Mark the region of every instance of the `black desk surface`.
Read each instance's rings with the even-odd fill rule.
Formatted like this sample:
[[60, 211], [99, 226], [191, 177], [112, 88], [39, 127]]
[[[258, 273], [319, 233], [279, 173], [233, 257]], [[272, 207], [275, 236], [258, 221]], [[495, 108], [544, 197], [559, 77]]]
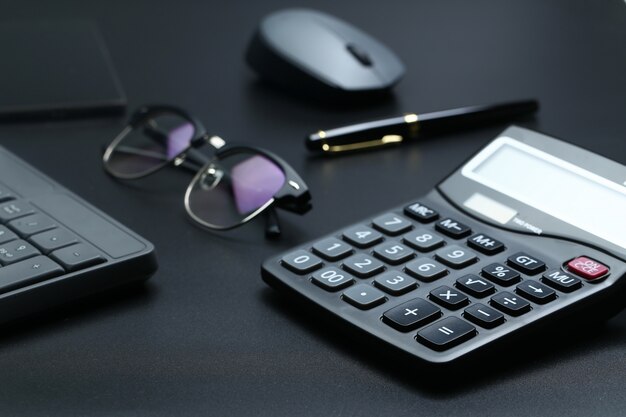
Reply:
[[[521, 360], [502, 352], [483, 374], [449, 373], [449, 379], [458, 383], [448, 389], [429, 388], [429, 373], [405, 372], [388, 364], [384, 352], [370, 351], [343, 337], [340, 329], [300, 309], [267, 287], [260, 279], [259, 264], [270, 255], [422, 194], [503, 129], [505, 125], [454, 134], [414, 146], [331, 159], [309, 158], [302, 144], [304, 134], [323, 128], [380, 117], [528, 97], [540, 98], [542, 109], [536, 118], [522, 125], [560, 137], [626, 164], [626, 53], [626, 5], [623, 0], [581, 1], [306, 1], [298, 3], [335, 14], [367, 30], [394, 48], [409, 69], [393, 100], [371, 106], [327, 108], [276, 92], [258, 82], [243, 61], [243, 51], [257, 22], [266, 13], [290, 5], [285, 1], [179, 1], [93, 2], [60, 0], [52, 2], [19, 1], [2, 7], [2, 20], [87, 18], [98, 22], [132, 107], [148, 102], [177, 104], [196, 114], [212, 131], [228, 140], [257, 144], [279, 153], [302, 174], [314, 194], [314, 210], [304, 217], [283, 215], [285, 235], [281, 242], [269, 243], [262, 238], [262, 224], [252, 224], [234, 233], [214, 235], [194, 227], [185, 217], [181, 199], [187, 179], [166, 171], [148, 185], [123, 185], [106, 176], [100, 165], [101, 146], [111, 140], [123, 124], [122, 118], [0, 126], [0, 143], [146, 237], [157, 246], [161, 268], [147, 285], [91, 299], [4, 329], [0, 338], [0, 410], [6, 415], [293, 415], [616, 416], [626, 414], [626, 313], [595, 329], [585, 328], [559, 342], [552, 341]], [[529, 347], [541, 345], [542, 340], [528, 340]]]

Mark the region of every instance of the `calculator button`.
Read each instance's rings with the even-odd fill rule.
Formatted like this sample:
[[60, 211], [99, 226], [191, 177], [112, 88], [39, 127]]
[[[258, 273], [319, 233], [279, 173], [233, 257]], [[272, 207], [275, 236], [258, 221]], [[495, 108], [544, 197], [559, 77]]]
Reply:
[[383, 314], [383, 321], [387, 324], [396, 329], [405, 332], [416, 329], [425, 325], [435, 320], [441, 316], [441, 310], [434, 305], [420, 298], [416, 298], [391, 309], [387, 311]]
[[388, 263], [394, 265], [402, 263], [410, 259], [414, 256], [414, 252], [407, 247], [397, 242], [387, 241], [374, 248], [374, 252], [375, 256]]
[[469, 293], [469, 294], [478, 298], [482, 298], [496, 291], [494, 285], [478, 276], [473, 274], [469, 274], [461, 278], [457, 279], [456, 286], [465, 292]]
[[284, 256], [281, 260], [282, 265], [294, 272], [298, 274], [304, 274], [312, 271], [322, 266], [322, 262], [321, 259], [305, 250], [298, 250]]
[[335, 261], [343, 258], [347, 256], [353, 252], [352, 248], [347, 244], [338, 239], [334, 238], [328, 238], [318, 242], [313, 245], [313, 251], [318, 255], [327, 260], [331, 261]]
[[435, 228], [439, 231], [455, 239], [459, 239], [468, 235], [471, 233], [471, 229], [467, 226], [455, 220], [450, 218], [446, 218], [436, 223]]
[[359, 248], [366, 248], [371, 246], [383, 240], [382, 234], [366, 226], [356, 226], [343, 231], [343, 238], [348, 242]]
[[447, 286], [442, 286], [435, 289], [430, 292], [430, 299], [440, 305], [447, 308], [452, 310], [456, 310], [467, 304], [468, 304], [469, 300], [467, 296], [457, 290]]
[[429, 282], [446, 275], [448, 271], [445, 267], [432, 259], [428, 258], [419, 258], [406, 264], [405, 268], [408, 273], [425, 282]]
[[491, 297], [491, 305], [497, 309], [503, 312], [513, 316], [519, 316], [531, 310], [530, 304], [525, 300], [516, 295], [509, 292], [501, 292]]
[[581, 287], [583, 282], [570, 274], [557, 270], [551, 270], [543, 274], [541, 281], [545, 284], [563, 292], [572, 292]]
[[330, 267], [320, 270], [312, 275], [312, 282], [315, 284], [328, 291], [337, 291], [351, 285], [354, 281], [353, 277], [344, 271], [334, 267]]
[[556, 298], [556, 294], [554, 290], [536, 281], [530, 280], [525, 280], [516, 287], [516, 292], [525, 298], [535, 302], [539, 304], [545, 304], [555, 299]]
[[104, 262], [106, 261], [103, 256], [93, 248], [84, 244], [80, 243], [65, 248], [59, 249], [51, 253], [50, 256], [56, 261], [60, 263], [63, 267], [69, 271], [73, 271], [81, 269]]
[[34, 208], [28, 203], [22, 200], [15, 200], [7, 202], [0, 204], [0, 222], [5, 222], [30, 214], [34, 213]]
[[392, 213], [388, 213], [375, 218], [372, 222], [375, 228], [387, 234], [392, 235], [397, 235], [405, 232], [411, 229], [412, 225], [410, 221], [403, 217]]
[[46, 253], [78, 242], [77, 238], [71, 233], [65, 229], [60, 228], [56, 228], [51, 230], [31, 236], [30, 239], [39, 249]]
[[464, 318], [484, 328], [490, 329], [496, 327], [505, 321], [503, 314], [497, 311], [492, 308], [479, 303], [471, 306], [464, 310]]
[[403, 241], [410, 246], [415, 249], [419, 251], [424, 252], [430, 251], [443, 245], [445, 240], [440, 236], [431, 231], [424, 229], [418, 229], [407, 234], [403, 236]]
[[384, 291], [395, 296], [404, 294], [418, 287], [417, 281], [398, 271], [388, 271], [374, 279], [373, 284]]
[[370, 256], [362, 253], [358, 253], [350, 257], [343, 261], [343, 265], [344, 269], [361, 278], [367, 278], [383, 271], [385, 266], [381, 262]]
[[3, 187], [0, 187], [0, 202], [5, 202], [11, 200], [15, 198], [13, 194], [7, 189]]
[[52, 219], [45, 215], [39, 213], [26, 216], [9, 222], [9, 226], [15, 231], [23, 237], [28, 237], [34, 234], [46, 231], [55, 228], [57, 225]]
[[436, 211], [418, 202], [417, 202], [405, 207], [404, 212], [405, 214], [414, 219], [423, 223], [427, 223], [433, 221], [437, 219], [439, 215]]
[[601, 263], [587, 257], [582, 256], [572, 260], [567, 263], [567, 269], [572, 272], [590, 281], [600, 278], [604, 276], [609, 272], [609, 268]]
[[545, 269], [545, 263], [542, 261], [523, 252], [519, 252], [507, 258], [507, 263], [511, 266], [529, 275], [534, 275], [541, 272]]
[[38, 250], [29, 243], [23, 240], [14, 240], [1, 245], [0, 246], [0, 264], [5, 265], [9, 265], [40, 254]]
[[385, 302], [386, 300], [385, 294], [372, 286], [365, 284], [358, 284], [344, 291], [342, 295], [343, 300], [361, 309], [370, 309]]
[[449, 245], [438, 250], [435, 254], [436, 258], [443, 263], [455, 269], [459, 269], [476, 262], [478, 259], [474, 253], [470, 250], [456, 245]]
[[509, 286], [520, 281], [521, 279], [520, 274], [506, 266], [498, 263], [493, 263], [482, 269], [482, 275], [489, 280], [501, 285], [505, 286]]
[[37, 256], [32, 258], [0, 268], [0, 292], [5, 292], [63, 274], [64, 270], [57, 264], [50, 259], [44, 256]]
[[18, 236], [13, 232], [4, 226], [0, 226], [0, 244], [5, 243], [18, 238]]
[[476, 335], [476, 329], [468, 323], [456, 317], [448, 317], [425, 328], [417, 333], [417, 341], [437, 351], [443, 351], [453, 347], [470, 339]]
[[493, 255], [502, 251], [505, 247], [503, 243], [486, 235], [482, 234], [476, 234], [471, 237], [467, 239], [467, 243], [470, 247], [479, 251], [487, 255]]

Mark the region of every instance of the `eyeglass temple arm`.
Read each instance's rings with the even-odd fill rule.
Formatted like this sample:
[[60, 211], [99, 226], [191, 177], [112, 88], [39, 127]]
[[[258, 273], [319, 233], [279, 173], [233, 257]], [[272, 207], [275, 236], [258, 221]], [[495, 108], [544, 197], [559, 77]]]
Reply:
[[266, 219], [265, 234], [266, 238], [271, 239], [275, 239], [281, 236], [281, 232], [280, 225], [276, 210], [274, 207], [269, 207], [265, 212]]

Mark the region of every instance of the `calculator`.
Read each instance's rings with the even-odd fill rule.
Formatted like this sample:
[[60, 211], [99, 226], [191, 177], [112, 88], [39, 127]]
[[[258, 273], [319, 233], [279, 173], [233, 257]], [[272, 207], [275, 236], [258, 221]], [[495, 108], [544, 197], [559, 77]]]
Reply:
[[271, 286], [309, 301], [330, 313], [335, 319], [346, 323], [426, 364], [437, 366], [459, 363], [523, 337], [527, 342], [534, 332], [556, 329], [579, 320], [605, 320], [623, 309], [626, 302], [626, 167], [599, 155], [537, 132], [513, 126], [507, 129], [426, 195], [356, 223], [267, 260], [262, 266], [262, 277]]
[[0, 146], [0, 323], [43, 310], [62, 303], [128, 283], [148, 279], [157, 268], [153, 245], [14, 155]]

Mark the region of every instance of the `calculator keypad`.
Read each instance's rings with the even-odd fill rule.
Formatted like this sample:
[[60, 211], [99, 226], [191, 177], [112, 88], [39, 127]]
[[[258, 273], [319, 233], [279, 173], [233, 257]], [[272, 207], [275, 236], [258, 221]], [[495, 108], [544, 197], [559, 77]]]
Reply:
[[513, 251], [513, 255], [497, 255], [508, 249], [506, 244], [478, 230], [473, 233], [471, 227], [452, 217], [442, 216], [435, 210], [421, 203], [415, 203], [403, 208], [403, 215], [393, 212], [386, 213], [367, 222], [342, 230], [339, 235], [322, 239], [305, 248], [291, 252], [282, 258], [282, 266], [307, 278], [328, 296], [337, 297], [360, 310], [371, 310], [382, 304], [390, 305], [380, 312], [378, 321], [402, 333], [417, 331], [413, 336], [415, 341], [435, 351], [442, 352], [472, 339], [482, 332], [489, 332], [550, 303], [557, 302], [560, 293], [574, 292], [584, 285], [582, 280], [572, 274], [553, 268], [546, 271], [546, 263], [533, 255], [522, 251]]

